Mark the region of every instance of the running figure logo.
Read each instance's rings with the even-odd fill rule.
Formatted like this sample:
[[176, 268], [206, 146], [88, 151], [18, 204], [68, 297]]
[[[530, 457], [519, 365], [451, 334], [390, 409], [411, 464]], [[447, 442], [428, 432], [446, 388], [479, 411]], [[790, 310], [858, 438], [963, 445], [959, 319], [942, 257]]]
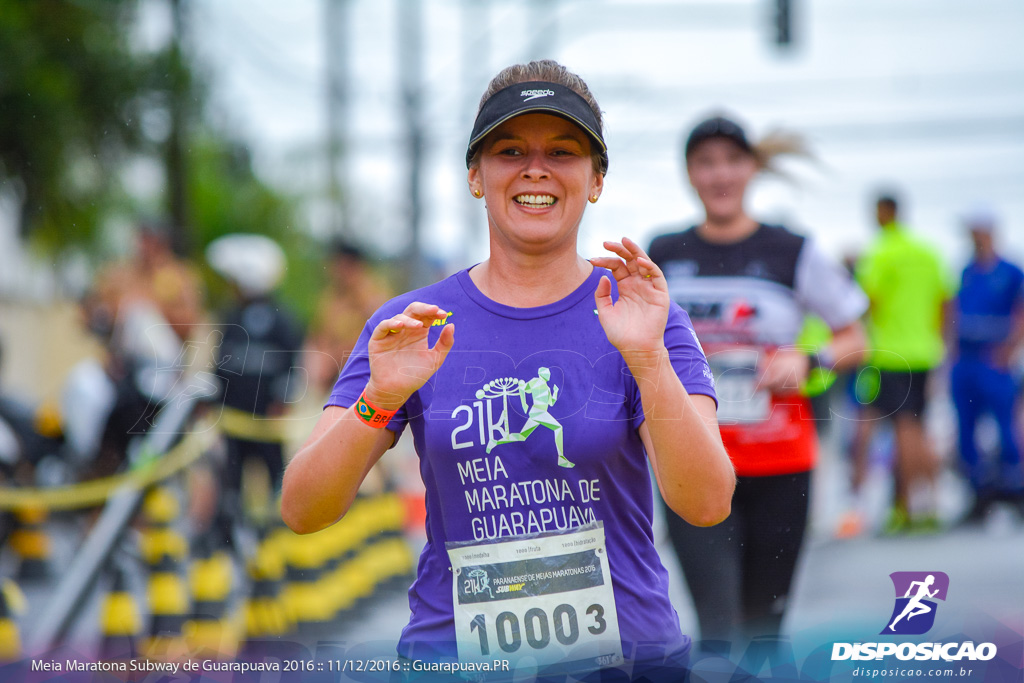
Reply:
[[[557, 402], [559, 391], [558, 385], [548, 385], [551, 375], [548, 367], [539, 367], [538, 376], [528, 381], [506, 378], [488, 383], [475, 393], [478, 399], [502, 397], [504, 402], [502, 415], [497, 424], [503, 426], [504, 436], [498, 439], [490, 438], [486, 448], [488, 454], [498, 445], [525, 441], [538, 426], [544, 426], [553, 431], [558, 455], [558, 466], [569, 468], [576, 466], [563, 455], [563, 427], [547, 410]], [[507, 396], [518, 394], [522, 404], [522, 409], [527, 412], [527, 420], [520, 432], [509, 434], [507, 406]], [[527, 405], [527, 393], [532, 399], [532, 406]]]
[[949, 584], [949, 577], [944, 572], [895, 572], [890, 575], [894, 585], [896, 596], [893, 612], [886, 627], [880, 634], [920, 635], [927, 632], [934, 624], [937, 605], [934, 599], [945, 601]]

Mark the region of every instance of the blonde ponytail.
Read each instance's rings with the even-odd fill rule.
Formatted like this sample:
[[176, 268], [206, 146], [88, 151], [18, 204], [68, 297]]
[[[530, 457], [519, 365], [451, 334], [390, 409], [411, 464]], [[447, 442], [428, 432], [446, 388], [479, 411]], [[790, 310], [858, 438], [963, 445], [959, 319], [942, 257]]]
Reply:
[[817, 157], [811, 150], [804, 137], [794, 132], [776, 129], [771, 131], [751, 146], [751, 152], [760, 170], [785, 177], [786, 173], [780, 170], [777, 164], [778, 159], [788, 156], [798, 157], [817, 162]]

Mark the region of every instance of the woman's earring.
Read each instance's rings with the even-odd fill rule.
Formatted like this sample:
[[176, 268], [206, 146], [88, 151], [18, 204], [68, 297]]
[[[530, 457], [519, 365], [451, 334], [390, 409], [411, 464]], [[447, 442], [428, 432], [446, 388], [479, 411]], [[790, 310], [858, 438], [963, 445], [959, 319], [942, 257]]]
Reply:
[[592, 203], [596, 203], [598, 200], [598, 195], [595, 194], [590, 196], [589, 201]]
[[482, 196], [482, 191], [478, 189], [473, 189], [472, 193], [474, 197], [479, 198]]

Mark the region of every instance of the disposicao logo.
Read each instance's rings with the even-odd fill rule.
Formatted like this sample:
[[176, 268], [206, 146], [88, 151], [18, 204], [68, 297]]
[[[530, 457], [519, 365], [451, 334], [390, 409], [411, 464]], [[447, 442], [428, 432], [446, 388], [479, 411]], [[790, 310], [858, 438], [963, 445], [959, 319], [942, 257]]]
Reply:
[[879, 634], [921, 635], [930, 630], [934, 624], [937, 608], [936, 600], [945, 601], [949, 585], [949, 576], [942, 572], [893, 572], [890, 577], [894, 585], [896, 597], [894, 608], [886, 626]]
[[[937, 609], [937, 600], [946, 601], [950, 578], [943, 572], [895, 572], [890, 575], [895, 591], [895, 602], [892, 613], [880, 635], [920, 635], [929, 631], [934, 625]], [[971, 641], [959, 642], [890, 642], [834, 643], [831, 660], [879, 660], [893, 655], [900, 660], [986, 661], [996, 657], [997, 649], [993, 643], [975, 643]]]

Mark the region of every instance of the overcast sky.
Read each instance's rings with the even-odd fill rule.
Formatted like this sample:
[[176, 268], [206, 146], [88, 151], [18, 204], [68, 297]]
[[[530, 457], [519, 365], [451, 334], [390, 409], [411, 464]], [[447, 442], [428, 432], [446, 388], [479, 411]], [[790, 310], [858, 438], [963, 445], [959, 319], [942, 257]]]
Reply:
[[[465, 188], [464, 150], [477, 100], [487, 80], [504, 65], [540, 56], [556, 58], [586, 78], [605, 111], [611, 166], [603, 197], [586, 214], [580, 242], [584, 255], [597, 255], [602, 240], [627, 234], [645, 243], [662, 228], [699, 219], [698, 207], [680, 172], [679, 149], [682, 132], [710, 111], [724, 109], [744, 121], [755, 138], [776, 126], [806, 135], [820, 162], [791, 165], [797, 181], [759, 180], [749, 207], [757, 217], [781, 221], [819, 238], [835, 254], [861, 248], [873, 234], [872, 195], [879, 186], [899, 188], [906, 201], [906, 221], [934, 240], [958, 267], [968, 246], [956, 217], [977, 200], [989, 202], [1003, 219], [1003, 242], [1018, 259], [1024, 255], [1024, 4], [1018, 0], [795, 0], [796, 45], [785, 51], [772, 44], [770, 0], [663, 1], [561, 0], [423, 0], [423, 120], [427, 133], [425, 249], [459, 268], [485, 257], [485, 217]], [[325, 0], [193, 0], [190, 17], [195, 48], [209, 68], [219, 118], [250, 142], [263, 176], [282, 186], [312, 195], [325, 185]], [[347, 54], [350, 98], [346, 136], [349, 153], [345, 177], [356, 228], [367, 244], [392, 253], [403, 246], [408, 205], [398, 73], [397, 11], [410, 0], [348, 0]], [[311, 204], [310, 225], [323, 230], [323, 213]]]

